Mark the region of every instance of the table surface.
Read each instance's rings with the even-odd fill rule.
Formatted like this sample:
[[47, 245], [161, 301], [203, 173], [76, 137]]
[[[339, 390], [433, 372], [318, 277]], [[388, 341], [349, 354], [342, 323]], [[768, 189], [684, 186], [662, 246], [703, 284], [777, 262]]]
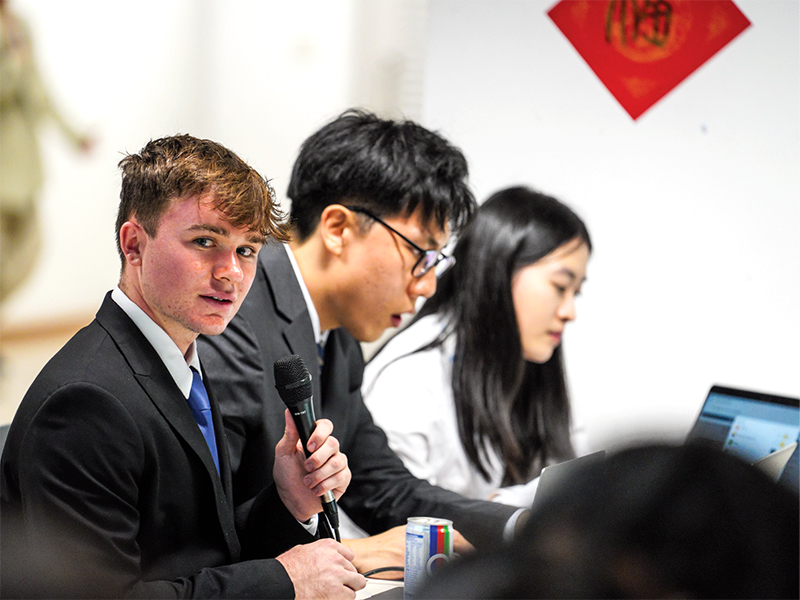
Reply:
[[403, 598], [403, 582], [396, 580], [390, 580], [367, 578], [367, 584], [365, 588], [357, 592], [356, 596], [356, 600], [362, 600], [368, 598], [375, 597], [379, 594], [381, 598], [396, 598], [400, 599]]

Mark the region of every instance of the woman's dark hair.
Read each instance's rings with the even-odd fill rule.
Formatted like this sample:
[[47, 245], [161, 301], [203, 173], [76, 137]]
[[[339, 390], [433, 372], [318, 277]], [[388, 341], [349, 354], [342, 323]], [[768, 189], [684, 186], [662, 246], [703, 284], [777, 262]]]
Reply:
[[439, 281], [437, 293], [426, 302], [416, 319], [436, 313], [444, 319], [446, 326], [441, 335], [425, 348], [441, 345], [450, 334], [455, 334], [456, 347], [452, 373], [452, 385], [461, 440], [471, 462], [488, 481], [486, 448], [493, 448], [505, 464], [504, 485], [526, 482], [533, 477], [552, 459], [561, 460], [574, 456], [570, 435], [570, 410], [561, 349], [557, 348], [549, 361], [543, 364], [528, 362], [523, 357], [521, 341], [512, 296], [512, 279], [519, 270], [539, 260], [565, 244], [576, 239], [591, 248], [590, 236], [582, 220], [569, 208], [554, 198], [523, 187], [512, 187], [496, 193], [484, 202], [454, 248], [455, 264]]

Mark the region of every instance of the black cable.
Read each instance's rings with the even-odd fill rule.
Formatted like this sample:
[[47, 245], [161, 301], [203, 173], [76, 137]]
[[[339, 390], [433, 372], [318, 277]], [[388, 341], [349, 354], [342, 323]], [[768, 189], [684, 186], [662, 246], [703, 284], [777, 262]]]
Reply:
[[325, 538], [330, 538], [335, 540], [340, 543], [341, 541], [338, 527], [333, 527], [330, 522], [327, 515], [323, 512], [318, 513], [318, 526], [321, 530], [320, 533], [320, 537]]
[[334, 502], [322, 502], [323, 512], [328, 521], [330, 528], [333, 533], [333, 538], [337, 541], [341, 542], [339, 531], [339, 519], [337, 502], [333, 501]]
[[390, 566], [388, 567], [383, 567], [370, 570], [363, 574], [364, 577], [370, 577], [376, 574], [384, 572], [395, 571], [404, 572], [404, 567]]

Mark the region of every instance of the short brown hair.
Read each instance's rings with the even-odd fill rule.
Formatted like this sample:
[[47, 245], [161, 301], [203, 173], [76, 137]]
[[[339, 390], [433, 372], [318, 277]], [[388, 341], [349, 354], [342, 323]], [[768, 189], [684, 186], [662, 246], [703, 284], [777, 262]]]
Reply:
[[116, 227], [117, 248], [124, 267], [125, 259], [120, 244], [120, 229], [125, 222], [135, 216], [150, 237], [154, 237], [161, 218], [173, 200], [195, 195], [213, 194], [215, 201], [214, 208], [222, 213], [226, 221], [234, 227], [244, 228], [261, 236], [264, 242], [269, 238], [288, 242], [289, 236], [285, 218], [278, 205], [274, 190], [261, 175], [230, 150], [215, 142], [186, 135], [178, 135], [150, 141], [138, 154], [127, 155], [118, 165], [122, 171], [122, 183]]

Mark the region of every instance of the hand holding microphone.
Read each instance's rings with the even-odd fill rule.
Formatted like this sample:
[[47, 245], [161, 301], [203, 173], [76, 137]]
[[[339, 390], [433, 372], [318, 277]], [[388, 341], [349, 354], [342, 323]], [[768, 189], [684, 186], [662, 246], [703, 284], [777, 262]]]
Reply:
[[[297, 520], [305, 521], [319, 512], [321, 498], [324, 512], [331, 529], [330, 536], [338, 540], [338, 508], [336, 504], [336, 495], [341, 496], [349, 483], [351, 476], [345, 455], [340, 452], [338, 442], [331, 434], [333, 427], [330, 421], [323, 419], [317, 422], [313, 411], [311, 376], [301, 357], [292, 354], [274, 362], [275, 383], [280, 396], [287, 407], [286, 431], [283, 438], [276, 447], [276, 459], [274, 469], [274, 477], [281, 499]], [[302, 444], [303, 454], [297, 448], [298, 439]], [[309, 443], [314, 450], [309, 452]]]

